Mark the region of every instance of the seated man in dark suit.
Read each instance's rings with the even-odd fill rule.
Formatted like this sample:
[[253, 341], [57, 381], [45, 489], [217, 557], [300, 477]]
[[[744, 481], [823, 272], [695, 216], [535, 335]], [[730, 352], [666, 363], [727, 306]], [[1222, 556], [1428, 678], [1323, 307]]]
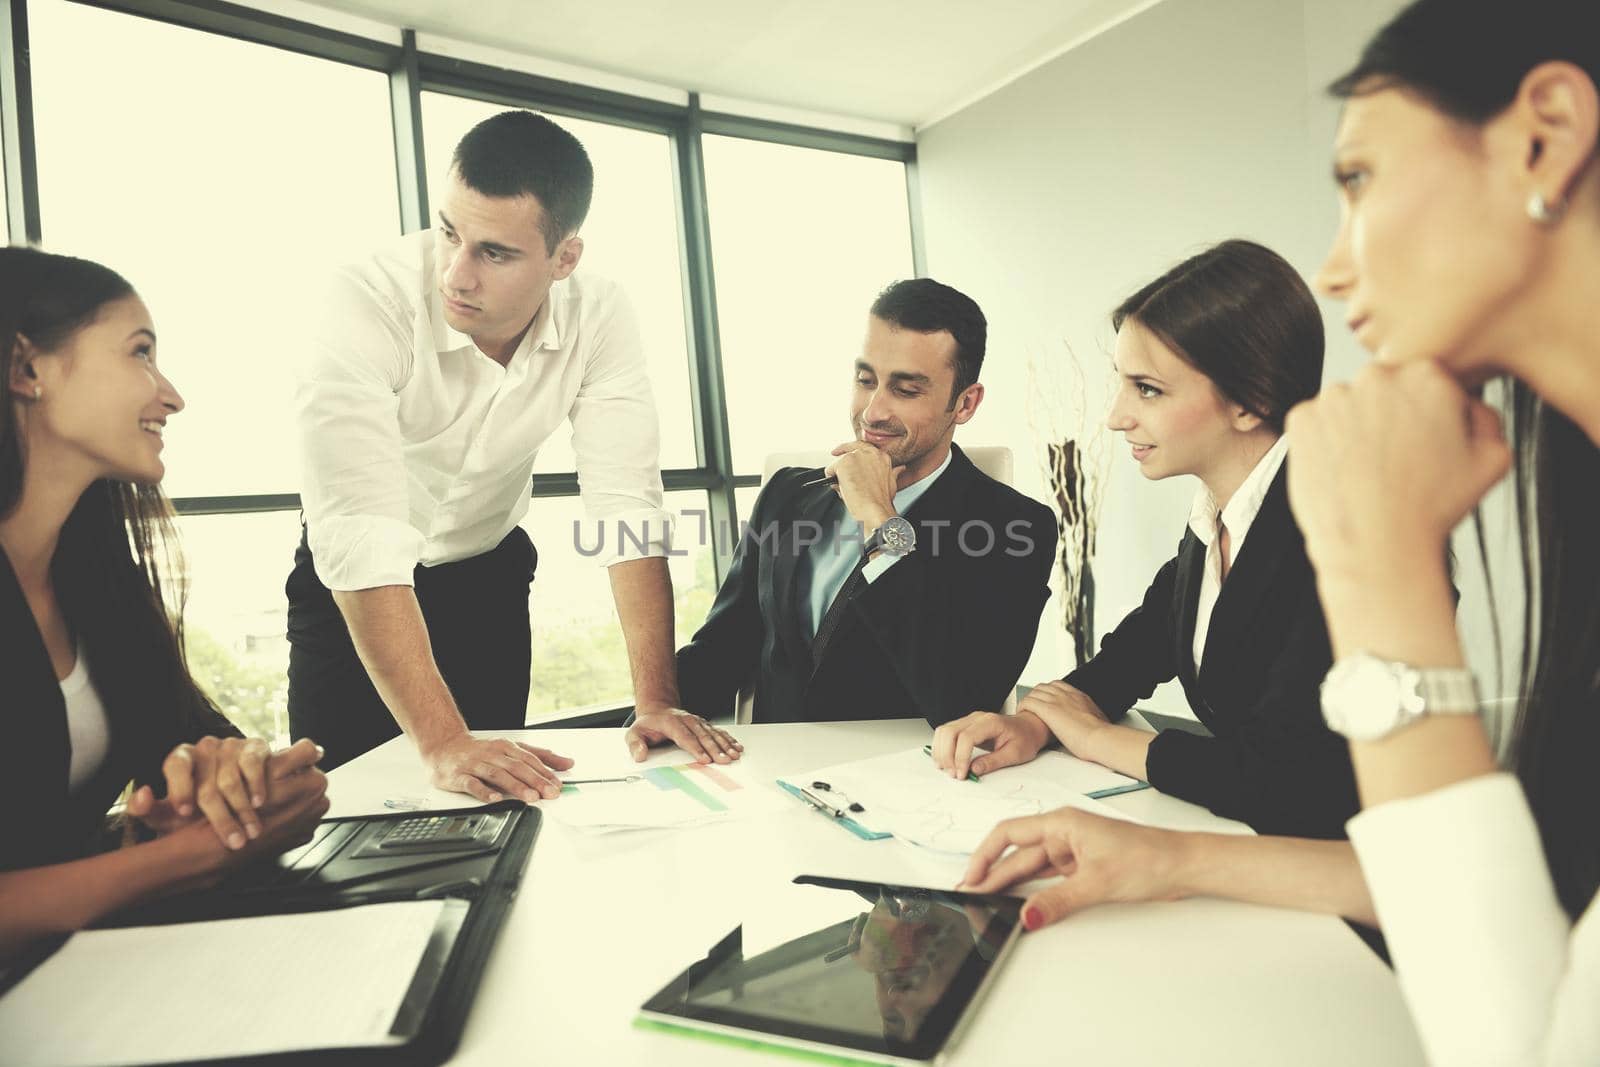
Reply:
[[1000, 708], [1032, 649], [1055, 552], [1057, 528], [1051, 510], [980, 472], [952, 441], [955, 428], [971, 419], [985, 395], [978, 377], [985, 350], [986, 321], [970, 297], [926, 278], [889, 285], [872, 305], [863, 352], [854, 363], [853, 438], [832, 451], [838, 459], [824, 470], [787, 468], [776, 473], [761, 492], [731, 568], [703, 626], [677, 655], [681, 706], [706, 718], [730, 714], [739, 689], [753, 682], [755, 722], [814, 721], [924, 717], [935, 726], [979, 708]]

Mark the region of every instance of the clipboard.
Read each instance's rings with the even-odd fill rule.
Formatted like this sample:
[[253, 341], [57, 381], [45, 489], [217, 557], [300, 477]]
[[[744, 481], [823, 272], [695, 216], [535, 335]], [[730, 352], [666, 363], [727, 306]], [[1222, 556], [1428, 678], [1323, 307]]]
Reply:
[[[954, 782], [946, 773], [933, 770], [931, 748], [927, 745], [839, 764], [776, 780], [783, 790], [861, 840], [875, 841], [896, 837], [940, 851], [970, 852], [970, 847], [953, 847], [951, 833], [962, 841], [978, 821], [990, 826], [1002, 819], [1064, 805], [1096, 805], [1105, 798], [1148, 788], [1147, 783], [1061, 753], [1045, 754], [1029, 765], [1003, 768], [982, 777], [969, 773], [966, 782]], [[1017, 810], [1012, 806], [1023, 793], [1037, 806], [1030, 812]], [[1101, 807], [1101, 814], [1116, 815], [1115, 809]], [[919, 822], [919, 811], [929, 820]]]
[[[521, 880], [541, 825], [541, 812], [512, 799], [483, 807], [325, 819], [310, 842], [275, 859], [238, 871], [216, 887], [117, 913], [96, 924], [96, 928], [165, 926], [196, 921], [330, 911], [378, 903], [439, 900], [443, 904], [384, 1041], [370, 1046], [298, 1049], [253, 1055], [149, 1062], [240, 1065], [397, 1064], [406, 1067], [432, 1067], [447, 1060], [457, 1047], [483, 971]], [[8, 975], [7, 988], [18, 985], [69, 938], [59, 938], [27, 966]], [[431, 835], [435, 847], [416, 840]]]
[[834, 814], [811, 799], [798, 787], [781, 779], [776, 779], [777, 784], [792, 796], [835, 821], [842, 828], [863, 840], [884, 840], [893, 837], [893, 833], [871, 830], [848, 816]]

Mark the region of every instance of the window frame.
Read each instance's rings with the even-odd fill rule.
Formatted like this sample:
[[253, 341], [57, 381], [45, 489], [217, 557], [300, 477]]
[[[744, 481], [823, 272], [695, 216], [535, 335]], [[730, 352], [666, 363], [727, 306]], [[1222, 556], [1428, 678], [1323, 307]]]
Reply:
[[[662, 470], [664, 491], [705, 491], [713, 529], [737, 529], [736, 489], [759, 485], [759, 476], [734, 474], [717, 315], [702, 135], [714, 134], [896, 161], [904, 163], [915, 275], [926, 273], [915, 143], [702, 109], [697, 91], [683, 105], [418, 50], [414, 30], [397, 30], [398, 42], [370, 38], [220, 0], [66, 0], [75, 3], [386, 73], [390, 80], [391, 120], [402, 231], [409, 233], [431, 227], [422, 133], [421, 93], [437, 92], [667, 135], [675, 164], [674, 186], [690, 365], [689, 383], [698, 467]], [[9, 230], [14, 241], [42, 244], [29, 57], [27, 0], [0, 0], [0, 143]], [[215, 515], [299, 509], [298, 493], [179, 497], [171, 502], [181, 515]], [[574, 709], [574, 715], [540, 725], [589, 726], [621, 723], [633, 709], [627, 704], [600, 709]], [[577, 474], [534, 474], [530, 490], [533, 498], [578, 496]], [[714, 538], [714, 570], [719, 585], [731, 564], [731, 545]]]

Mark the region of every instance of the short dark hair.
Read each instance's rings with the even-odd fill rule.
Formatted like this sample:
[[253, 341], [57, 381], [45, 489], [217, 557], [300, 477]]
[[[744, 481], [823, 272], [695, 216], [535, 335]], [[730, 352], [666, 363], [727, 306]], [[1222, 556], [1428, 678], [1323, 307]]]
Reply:
[[542, 229], [548, 252], [553, 254], [558, 244], [581, 227], [591, 204], [594, 178], [592, 164], [579, 139], [546, 117], [524, 110], [504, 111], [478, 123], [460, 141], [453, 152], [451, 168], [469, 188], [488, 197], [534, 196], [543, 208]]
[[1221, 394], [1281, 433], [1288, 409], [1319, 392], [1324, 358], [1324, 327], [1315, 299], [1299, 273], [1279, 255], [1253, 241], [1227, 240], [1178, 264], [1122, 302], [1112, 314], [1113, 327], [1120, 331], [1127, 320], [1135, 320], [1212, 381]]
[[896, 280], [879, 293], [869, 311], [873, 316], [893, 326], [923, 333], [949, 332], [956, 345], [954, 361], [955, 379], [950, 400], [952, 408], [960, 393], [978, 381], [986, 349], [987, 322], [975, 300], [960, 291], [929, 278]]

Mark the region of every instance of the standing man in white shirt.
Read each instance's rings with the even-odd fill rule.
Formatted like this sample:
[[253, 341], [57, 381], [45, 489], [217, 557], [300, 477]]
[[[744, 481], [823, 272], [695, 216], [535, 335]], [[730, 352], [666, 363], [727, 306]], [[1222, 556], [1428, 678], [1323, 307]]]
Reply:
[[532, 660], [528, 594], [538, 556], [519, 523], [529, 507], [531, 473], [537, 451], [562, 422], [570, 419], [585, 512], [606, 537], [606, 564], [632, 667], [636, 709], [633, 734], [652, 744], [672, 742], [699, 758], [723, 762], [738, 758], [742, 746], [700, 717], [680, 711], [672, 644], [673, 600], [665, 553], [671, 532], [659, 472], [657, 419], [634, 315], [622, 291], [602, 279], [575, 276], [594, 179], [587, 153], [569, 132], [530, 111], [508, 111], [481, 122], [457, 145], [434, 232], [409, 235], [336, 275], [296, 393], [305, 530], [289, 580], [289, 716], [294, 737], [311, 736], [326, 748], [325, 766], [335, 766], [404, 731], [418, 747], [435, 785], [487, 800], [556, 798], [569, 759], [519, 743], [473, 737], [472, 729], [518, 729], [524, 724]]

